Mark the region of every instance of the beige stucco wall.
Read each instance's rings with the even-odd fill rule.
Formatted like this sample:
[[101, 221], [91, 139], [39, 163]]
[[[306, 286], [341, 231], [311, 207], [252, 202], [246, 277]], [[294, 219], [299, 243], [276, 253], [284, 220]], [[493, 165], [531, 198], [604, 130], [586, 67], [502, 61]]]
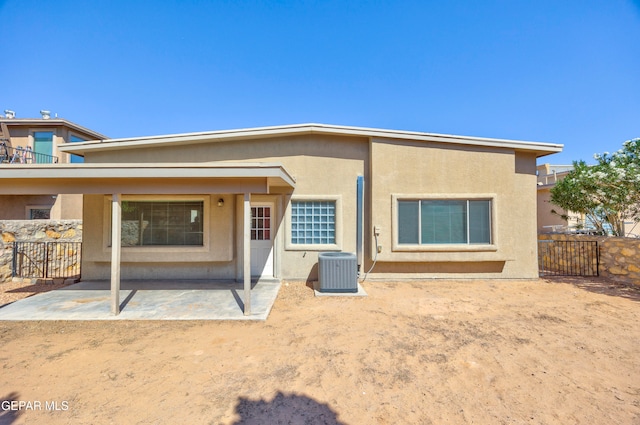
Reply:
[[82, 219], [82, 194], [53, 194], [51, 195], [6, 195], [0, 196], [0, 218], [6, 220], [22, 220], [29, 219], [29, 208], [50, 208], [50, 220], [63, 220]]
[[[378, 243], [382, 248], [370, 278], [437, 277], [480, 277], [537, 278], [536, 231], [535, 154], [516, 153], [510, 149], [456, 146], [379, 139], [309, 135], [281, 138], [212, 143], [88, 153], [85, 162], [144, 162], [260, 161], [281, 163], [297, 181], [294, 192], [254, 197], [254, 200], [274, 201], [278, 218], [276, 239], [276, 276], [287, 279], [317, 279], [317, 254], [327, 249], [288, 246], [288, 214], [291, 199], [319, 196], [336, 200], [338, 205], [337, 242], [335, 249], [348, 252], [356, 251], [356, 180], [358, 175], [366, 176], [365, 210], [365, 271], [369, 269], [375, 254], [375, 244], [372, 237], [374, 225], [381, 229]], [[493, 200], [493, 242], [492, 246], [446, 247], [423, 247], [414, 251], [394, 249], [393, 243], [396, 221], [393, 216], [395, 196], [405, 194], [427, 196], [486, 196]], [[225, 201], [224, 212], [211, 204], [210, 245], [196, 256], [181, 253], [179, 248], [157, 248], [157, 253], [138, 253], [139, 247], [123, 250], [123, 277], [171, 277], [172, 270], [182, 269], [188, 278], [240, 278], [241, 268], [242, 239], [238, 224], [242, 216], [241, 196]], [[85, 251], [89, 256], [83, 266], [83, 275], [105, 278], [108, 274], [108, 248], [105, 244], [105, 220], [108, 204], [103, 196], [87, 196], [85, 200]], [[204, 194], [212, 203], [218, 198], [217, 194]], [[162, 267], [153, 266], [161, 261]]]
[[[537, 278], [535, 216], [535, 155], [515, 154], [512, 150], [446, 146], [434, 144], [426, 148], [423, 144], [385, 140], [375, 140], [372, 145], [371, 156], [372, 177], [370, 181], [372, 198], [371, 225], [380, 227], [378, 245], [382, 248], [370, 277], [466, 277]], [[451, 199], [471, 199], [475, 197], [492, 199], [493, 243], [489, 245], [449, 246], [443, 245], [408, 248], [395, 245], [397, 221], [395, 210], [396, 199], [404, 197], [422, 199], [436, 198]], [[370, 256], [375, 256], [375, 243], [369, 243]], [[372, 232], [368, 230], [367, 235], [370, 241]]]
[[[275, 242], [276, 248], [276, 273], [279, 277], [288, 278], [315, 279], [317, 271], [317, 254], [325, 249], [307, 248], [285, 249], [288, 224], [286, 218], [291, 197], [303, 197], [307, 195], [323, 195], [339, 200], [340, 231], [337, 243], [338, 249], [355, 253], [356, 235], [356, 207], [355, 192], [357, 176], [365, 174], [365, 165], [368, 154], [368, 140], [325, 136], [302, 136], [292, 138], [185, 146], [154, 149], [150, 151], [133, 149], [126, 151], [127, 162], [174, 162], [230, 161], [237, 162], [281, 162], [296, 180], [296, 193], [254, 196], [252, 200], [274, 202], [278, 218]], [[188, 277], [211, 278], [241, 278], [242, 234], [235, 230], [242, 214], [241, 203], [226, 199], [224, 209], [229, 212], [223, 216], [211, 218], [211, 247], [199, 257], [200, 264], [189, 264]], [[174, 267], [180, 268], [184, 261], [170, 254], [181, 249], [165, 248], [166, 256], [133, 256], [123, 251], [123, 267], [123, 279], [127, 277], [135, 262], [135, 269], [145, 270], [150, 268], [144, 261], [164, 261], [161, 277], [166, 277], [172, 262]], [[103, 246], [102, 264], [92, 266], [84, 263], [83, 276], [91, 276], [95, 269], [97, 277], [104, 278], [108, 275], [108, 266], [105, 248]], [[121, 158], [115, 151], [86, 156], [86, 162], [114, 162]], [[86, 250], [93, 252], [99, 245], [104, 236], [92, 231], [85, 231], [85, 241], [91, 244]], [[98, 197], [86, 197], [85, 211], [105, 210], [105, 206], [100, 207]], [[85, 222], [99, 222], [104, 226], [104, 212], [100, 218], [94, 213], [86, 212]], [[219, 253], [231, 249], [231, 254], [217, 261], [211, 261]], [[219, 238], [220, 232], [233, 236], [229, 238]], [[218, 195], [213, 194], [208, 198], [217, 202]], [[188, 263], [194, 263], [194, 257], [188, 256]], [[217, 206], [212, 206], [211, 211], [215, 212], [219, 210]], [[141, 248], [128, 248], [132, 253]]]
[[[234, 255], [234, 215], [233, 196], [211, 194], [198, 196], [185, 195], [179, 196], [139, 196], [132, 198], [124, 195], [122, 199], [151, 200], [200, 200], [204, 202], [204, 217], [209, 220], [203, 221], [204, 245], [195, 247], [123, 247], [121, 255], [122, 268], [121, 275], [123, 279], [169, 279], [174, 278], [197, 279], [235, 279], [235, 268], [232, 262]], [[110, 239], [110, 220], [111, 196], [86, 195], [84, 201], [84, 233], [83, 278], [88, 279], [109, 279], [111, 254]], [[222, 207], [217, 207], [217, 200], [222, 198], [226, 204]]]
[[27, 214], [27, 207], [30, 206], [35, 207], [52, 208], [56, 201], [57, 200], [50, 195], [4, 195], [0, 197], [0, 217], [5, 220], [23, 220], [28, 219]]
[[[537, 193], [537, 231], [540, 233], [548, 233], [554, 231], [554, 229], [566, 228], [569, 223], [560, 216], [563, 214], [567, 214], [565, 210], [552, 204], [551, 201], [550, 187], [545, 187], [543, 188], [538, 188]], [[555, 210], [558, 214], [554, 214], [550, 211]]]

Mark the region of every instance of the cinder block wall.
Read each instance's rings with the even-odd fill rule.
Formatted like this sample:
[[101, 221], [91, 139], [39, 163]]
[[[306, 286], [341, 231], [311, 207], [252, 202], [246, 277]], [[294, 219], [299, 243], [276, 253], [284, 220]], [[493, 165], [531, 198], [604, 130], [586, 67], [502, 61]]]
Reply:
[[640, 286], [640, 239], [636, 238], [612, 237], [580, 235], [560, 234], [539, 234], [539, 240], [582, 241], [598, 241], [598, 245], [600, 254], [600, 275], [618, 281], [632, 284]]

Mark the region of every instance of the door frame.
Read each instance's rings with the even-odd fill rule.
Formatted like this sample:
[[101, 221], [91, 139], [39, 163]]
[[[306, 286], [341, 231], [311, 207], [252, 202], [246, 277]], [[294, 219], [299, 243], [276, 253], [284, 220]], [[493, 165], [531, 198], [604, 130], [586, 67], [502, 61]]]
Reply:
[[[278, 203], [276, 199], [252, 199], [250, 203], [250, 208], [257, 207], [270, 207], [270, 236], [271, 246], [269, 255], [271, 258], [271, 274], [252, 275], [252, 278], [258, 278], [271, 279], [275, 278], [277, 274], [276, 261], [277, 249], [276, 251], [277, 228], [278, 210], [277, 205]], [[250, 240], [250, 244], [254, 241]]]

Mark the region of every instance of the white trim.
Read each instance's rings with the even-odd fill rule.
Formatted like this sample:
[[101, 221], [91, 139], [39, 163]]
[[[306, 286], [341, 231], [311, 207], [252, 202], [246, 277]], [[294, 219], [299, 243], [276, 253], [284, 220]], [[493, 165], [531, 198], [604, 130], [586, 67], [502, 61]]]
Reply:
[[[290, 251], [341, 251], [343, 244], [343, 228], [342, 199], [342, 195], [293, 195], [287, 207], [285, 221], [285, 250]], [[335, 244], [293, 244], [291, 241], [291, 204], [295, 201], [331, 201], [335, 202]]]
[[223, 194], [241, 193], [245, 190], [255, 194], [267, 194], [275, 187], [275, 191], [288, 190], [296, 186], [295, 180], [282, 164], [274, 163], [242, 163], [207, 162], [203, 163], [157, 163], [133, 164], [111, 163], [97, 164], [93, 163], [57, 164], [8, 164], [0, 167], [0, 194], [24, 194], [60, 193], [62, 188], [67, 193], [100, 194], [115, 192], [133, 194], [164, 193], [170, 192], [185, 194], [216, 193]]
[[247, 316], [251, 314], [251, 251], [250, 247], [251, 207], [251, 194], [246, 191], [243, 195], [243, 245], [243, 267], [244, 309], [244, 315]]
[[[256, 197], [252, 197], [250, 205], [251, 208], [256, 207], [270, 207], [270, 231], [271, 253], [271, 258], [272, 262], [271, 267], [271, 274], [262, 274], [259, 276], [252, 273], [252, 277], [263, 278], [267, 278], [267, 279], [276, 277], [276, 266], [275, 268], [277, 252], [276, 246], [277, 226], [278, 221], [277, 216], [278, 212], [275, 199], [269, 200], [260, 200]], [[250, 232], [252, 228], [252, 221], [250, 221]], [[253, 242], [250, 235], [250, 244]], [[258, 244], [261, 240], [257, 240]]]
[[[111, 315], [119, 315], [120, 311], [120, 299], [121, 259], [121, 245], [117, 243], [111, 253], [110, 268], [110, 273], [111, 311]], [[111, 226], [112, 230], [111, 237], [112, 239], [120, 241], [121, 237], [121, 194], [113, 194], [111, 197]]]
[[144, 147], [150, 145], [157, 145], [188, 144], [221, 141], [227, 141], [298, 135], [320, 134], [353, 137], [405, 139], [410, 140], [498, 147], [539, 152], [542, 156], [562, 151], [563, 145], [550, 143], [534, 142], [441, 134], [396, 130], [308, 123], [304, 124], [265, 127], [164, 135], [157, 136], [113, 139], [76, 143], [72, 146], [66, 146], [62, 148], [65, 152], [82, 152]]
[[221, 162], [204, 162], [202, 163], [78, 163], [74, 164], [64, 163], [52, 165], [48, 164], [6, 164], [0, 170], [0, 178], [66, 178], [84, 179], [89, 178], [162, 178], [177, 177], [181, 178], [190, 177], [238, 177], [280, 177], [287, 185], [295, 186], [295, 180], [280, 163], [252, 162], [241, 163]]

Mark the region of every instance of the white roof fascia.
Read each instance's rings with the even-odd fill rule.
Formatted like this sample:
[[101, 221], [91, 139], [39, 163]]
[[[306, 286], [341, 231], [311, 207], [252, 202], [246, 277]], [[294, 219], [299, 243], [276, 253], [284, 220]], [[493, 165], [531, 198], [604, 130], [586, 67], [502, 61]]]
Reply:
[[295, 187], [295, 180], [282, 165], [275, 163], [224, 163], [220, 164], [202, 163], [167, 163], [153, 164], [145, 163], [139, 164], [115, 163], [92, 163], [88, 164], [8, 164], [0, 167], [0, 181], [7, 179], [31, 179], [54, 178], [87, 179], [114, 178], [251, 178], [278, 178], [291, 187]]
[[80, 142], [58, 146], [61, 151], [71, 153], [82, 153], [94, 150], [98, 151], [144, 147], [150, 145], [157, 146], [161, 145], [190, 144], [209, 142], [216, 142], [307, 134], [322, 134], [342, 136], [397, 139], [432, 142], [507, 148], [536, 152], [542, 156], [562, 151], [563, 145], [559, 144], [501, 139], [486, 138], [382, 129], [316, 124], [300, 124], [294, 125], [191, 133], [145, 137], [103, 140]]

